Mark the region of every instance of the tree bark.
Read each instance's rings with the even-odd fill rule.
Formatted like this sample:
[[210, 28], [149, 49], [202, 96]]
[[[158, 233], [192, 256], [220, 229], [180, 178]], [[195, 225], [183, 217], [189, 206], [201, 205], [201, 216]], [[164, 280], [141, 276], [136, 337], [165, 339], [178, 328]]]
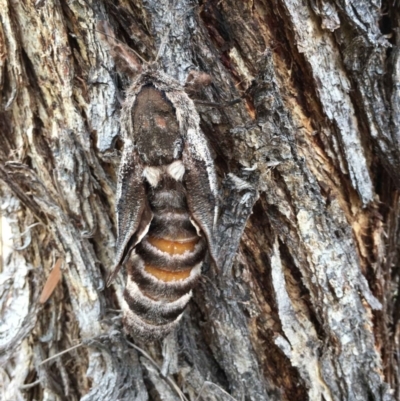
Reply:
[[[360, 400], [400, 400], [399, 365], [399, 267], [400, 107], [400, 15], [398, 2], [385, 0], [307, 0], [242, 1], [226, 0], [58, 1], [0, 0], [0, 83], [1, 87], [0, 144], [1, 211], [0, 350], [2, 393], [5, 400]], [[183, 84], [190, 69], [210, 73], [214, 83], [193, 96], [201, 119], [201, 127], [209, 140], [219, 175], [221, 210], [218, 223], [219, 268], [207, 266], [178, 330], [160, 342], [144, 342], [124, 334], [119, 306], [124, 286], [124, 271], [109, 289], [104, 282], [113, 264], [116, 235], [115, 194], [122, 142], [119, 138], [120, 102], [130, 81], [123, 71], [116, 71], [112, 57], [96, 31], [96, 23], [108, 19], [119, 39], [128, 45], [146, 62], [157, 62], [158, 68]], [[47, 277], [59, 258], [62, 262], [62, 279], [46, 304], [38, 302]], [[209, 106], [206, 102], [223, 105], [239, 97], [242, 101], [226, 107]]]

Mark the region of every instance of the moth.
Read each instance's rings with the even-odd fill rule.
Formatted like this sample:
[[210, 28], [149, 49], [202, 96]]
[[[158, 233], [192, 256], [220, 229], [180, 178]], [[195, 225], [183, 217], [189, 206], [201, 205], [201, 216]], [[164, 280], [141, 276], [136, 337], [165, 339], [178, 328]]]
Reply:
[[142, 65], [130, 49], [116, 40], [107, 22], [100, 22], [97, 26], [103, 41], [107, 42], [115, 61], [134, 77], [126, 95], [121, 111], [120, 124], [124, 147], [118, 175], [117, 200], [117, 234], [115, 265], [108, 282], [112, 281], [121, 266], [125, 266], [127, 279], [122, 305], [124, 326], [128, 333], [147, 339], [161, 339], [176, 327], [192, 295], [192, 290], [201, 276], [203, 262], [207, 254], [216, 262], [215, 232], [218, 214], [218, 189], [215, 168], [206, 139], [200, 128], [200, 119], [193, 102], [184, 90], [208, 80], [208, 74], [191, 72], [184, 87], [177, 81], [159, 70], [155, 64]]

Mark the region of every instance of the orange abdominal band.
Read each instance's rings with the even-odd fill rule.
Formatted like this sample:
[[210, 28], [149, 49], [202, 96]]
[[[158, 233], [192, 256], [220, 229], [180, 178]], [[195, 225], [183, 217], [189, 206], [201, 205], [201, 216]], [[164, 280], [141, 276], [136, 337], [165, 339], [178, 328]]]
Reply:
[[[196, 245], [199, 239], [197, 238], [194, 240], [185, 242], [175, 241], [171, 241], [164, 239], [157, 238], [153, 237], [149, 237], [148, 240], [149, 243], [160, 250], [160, 251], [165, 252], [171, 255], [183, 254], [187, 251], [192, 252], [195, 248]], [[189, 277], [192, 269], [188, 269], [181, 271], [167, 271], [147, 264], [144, 268], [145, 271], [160, 280], [166, 282], [174, 281], [183, 280]]]
[[165, 252], [171, 255], [182, 254], [186, 251], [192, 252], [194, 249], [198, 241], [198, 237], [194, 240], [186, 242], [172, 241], [167, 240], [153, 237], [149, 237], [148, 240], [149, 243], [160, 250], [160, 251]]
[[183, 280], [189, 277], [192, 269], [191, 268], [186, 270], [180, 271], [173, 271], [175, 272], [163, 270], [156, 267], [150, 265], [146, 265], [144, 268], [145, 271], [160, 280], [165, 282], [169, 282], [174, 281]]

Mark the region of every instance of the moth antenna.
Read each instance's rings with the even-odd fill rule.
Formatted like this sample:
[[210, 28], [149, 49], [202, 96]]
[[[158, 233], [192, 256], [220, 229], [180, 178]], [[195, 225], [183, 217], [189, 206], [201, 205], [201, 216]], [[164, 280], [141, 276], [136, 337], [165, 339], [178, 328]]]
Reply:
[[[119, 43], [123, 46], [127, 47], [128, 48], [130, 52], [134, 53], [143, 63], [148, 64], [149, 64], [149, 62], [133, 49], [128, 47], [125, 43], [118, 39], [113, 36], [106, 34], [100, 30], [96, 29], [94, 29], [94, 31], [99, 33], [104, 36], [107, 37], [111, 38], [112, 40]], [[75, 34], [74, 36], [76, 36]]]
[[99, 21], [97, 24], [97, 29], [94, 30], [100, 34], [100, 39], [108, 44], [110, 48], [110, 51], [115, 61], [119, 61], [122, 65], [122, 69], [129, 73], [132, 72], [136, 74], [140, 74], [143, 68], [139, 60], [148, 65], [148, 62], [141, 56], [137, 52], [130, 48], [124, 43], [116, 38], [114, 33], [110, 25], [107, 21]]
[[[163, 51], [163, 49], [168, 38], [171, 30], [171, 22], [168, 30], [164, 36], [163, 40], [161, 42], [155, 61], [156, 64]], [[191, 7], [182, 15], [184, 15], [188, 14], [191, 10], [197, 7], [197, 5]], [[175, 9], [175, 0], [174, 0], [172, 5], [172, 9]]]
[[156, 64], [158, 60], [163, 51], [163, 49], [166, 43], [167, 39], [169, 36], [171, 29], [171, 27], [169, 27], [168, 30], [164, 36], [164, 38], [163, 38], [156, 56], [155, 62]]
[[[162, 53], [164, 49], [164, 47], [169, 36], [171, 29], [171, 20], [169, 26], [169, 27], [161, 42], [155, 61], [156, 64], [158, 60]], [[172, 7], [172, 12], [175, 8], [175, 0], [173, 0]]]

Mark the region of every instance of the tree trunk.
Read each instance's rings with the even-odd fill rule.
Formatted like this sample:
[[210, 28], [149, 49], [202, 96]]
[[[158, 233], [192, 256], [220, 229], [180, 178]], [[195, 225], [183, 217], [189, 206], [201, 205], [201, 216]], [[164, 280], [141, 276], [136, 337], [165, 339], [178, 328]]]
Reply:
[[[379, 0], [309, 0], [239, 1], [229, 0], [55, 1], [0, 0], [0, 83], [1, 87], [0, 144], [1, 211], [0, 344], [2, 396], [4, 400], [345, 400], [400, 400], [399, 365], [399, 316], [400, 58], [399, 1]], [[128, 75], [116, 70], [107, 45], [100, 40], [95, 24], [107, 19], [118, 37], [149, 63], [157, 60], [159, 69], [184, 84], [188, 72], [193, 69], [211, 74], [214, 83], [194, 95], [202, 129], [211, 145], [219, 179], [221, 209], [218, 224], [219, 268], [207, 265], [178, 329], [162, 341], [144, 342], [124, 334], [119, 308], [125, 281], [123, 270], [109, 289], [104, 282], [113, 264], [116, 235], [115, 194], [122, 142], [119, 138], [120, 102], [129, 83]], [[46, 281], [58, 259], [63, 277], [46, 303], [38, 301]]]

